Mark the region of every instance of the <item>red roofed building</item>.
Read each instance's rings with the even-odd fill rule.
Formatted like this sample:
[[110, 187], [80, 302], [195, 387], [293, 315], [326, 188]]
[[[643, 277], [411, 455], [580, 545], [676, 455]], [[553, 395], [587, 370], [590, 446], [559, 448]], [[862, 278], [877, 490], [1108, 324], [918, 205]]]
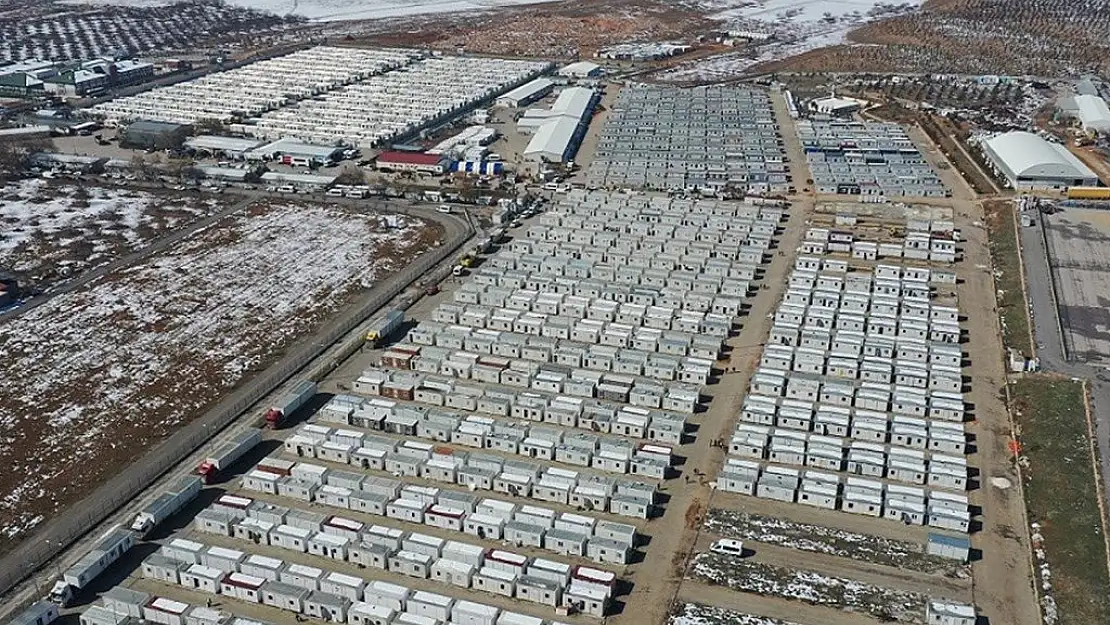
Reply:
[[447, 168], [446, 158], [441, 155], [423, 153], [392, 151], [386, 151], [377, 157], [375, 165], [378, 170], [389, 171], [411, 171], [438, 175], [444, 173]]

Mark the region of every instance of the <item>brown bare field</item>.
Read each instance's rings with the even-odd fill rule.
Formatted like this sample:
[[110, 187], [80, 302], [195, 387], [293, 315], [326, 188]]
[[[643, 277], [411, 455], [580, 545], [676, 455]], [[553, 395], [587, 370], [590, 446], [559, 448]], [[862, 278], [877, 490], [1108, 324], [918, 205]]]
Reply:
[[415, 217], [396, 215], [364, 215], [318, 204], [257, 204], [243, 214], [232, 215], [131, 266], [105, 274], [78, 291], [64, 293], [0, 325], [0, 376], [7, 384], [0, 398], [0, 462], [7, 469], [0, 477], [0, 551], [10, 547], [46, 519], [74, 502], [131, 460], [208, 409], [226, 393], [278, 359], [299, 340], [311, 335], [328, 319], [443, 238], [441, 227]]
[[712, 30], [715, 24], [697, 12], [650, 0], [605, 0], [587, 5], [571, 1], [551, 3], [530, 7], [500, 9], [495, 15], [482, 15], [457, 19], [426, 19], [410, 25], [406, 33], [396, 31], [351, 39], [348, 43], [383, 45], [423, 45], [447, 51], [463, 50], [469, 53], [514, 56], [564, 58], [592, 57], [597, 50], [609, 45], [631, 41], [655, 41], [681, 38]]
[[930, 0], [919, 12], [874, 22], [851, 32], [850, 41], [872, 46], [837, 46], [762, 65], [754, 70], [771, 71], [925, 72], [1054, 76], [1088, 72], [1105, 73], [1110, 67], [1110, 4], [1097, 0]]

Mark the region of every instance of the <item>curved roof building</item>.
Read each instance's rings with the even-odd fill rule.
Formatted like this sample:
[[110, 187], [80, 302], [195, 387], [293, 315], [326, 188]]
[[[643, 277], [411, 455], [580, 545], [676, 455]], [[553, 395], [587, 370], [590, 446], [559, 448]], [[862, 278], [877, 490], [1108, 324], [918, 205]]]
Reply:
[[1014, 189], [1060, 189], [1072, 186], [1093, 186], [1098, 184], [1098, 176], [1062, 145], [1051, 143], [1032, 133], [1019, 131], [1000, 134], [983, 142], [983, 151], [994, 165], [996, 170], [1009, 180]]

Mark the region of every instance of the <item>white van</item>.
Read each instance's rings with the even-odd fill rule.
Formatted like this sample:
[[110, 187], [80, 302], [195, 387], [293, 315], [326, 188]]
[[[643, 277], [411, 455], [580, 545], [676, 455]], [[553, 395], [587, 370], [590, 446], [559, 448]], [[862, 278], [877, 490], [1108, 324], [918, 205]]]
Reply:
[[743, 541], [732, 539], [719, 539], [712, 544], [710, 548], [711, 552], [719, 554], [737, 557], [743, 557], [744, 553], [743, 546]]
[[295, 193], [297, 189], [291, 185], [284, 185], [277, 188], [278, 193]]
[[331, 187], [333, 188], [328, 189], [326, 193], [327, 196], [336, 197], [343, 197], [345, 192], [343, 188], [335, 187]]

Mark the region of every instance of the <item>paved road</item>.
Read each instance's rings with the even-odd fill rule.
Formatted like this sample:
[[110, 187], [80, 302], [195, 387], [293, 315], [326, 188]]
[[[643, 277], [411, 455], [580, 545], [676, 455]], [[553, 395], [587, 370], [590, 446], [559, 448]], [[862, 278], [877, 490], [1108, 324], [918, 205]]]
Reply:
[[1026, 274], [1027, 294], [1030, 306], [1030, 314], [1037, 347], [1037, 355], [1043, 370], [1088, 379], [1096, 425], [1096, 435], [1101, 461], [1101, 469], [1103, 478], [1104, 496], [1110, 502], [1110, 378], [1105, 367], [1071, 359], [1065, 346], [1058, 319], [1058, 309], [1053, 292], [1053, 282], [1045, 242], [1043, 220], [1052, 216], [1039, 215], [1035, 226], [1020, 228], [1020, 239]]

